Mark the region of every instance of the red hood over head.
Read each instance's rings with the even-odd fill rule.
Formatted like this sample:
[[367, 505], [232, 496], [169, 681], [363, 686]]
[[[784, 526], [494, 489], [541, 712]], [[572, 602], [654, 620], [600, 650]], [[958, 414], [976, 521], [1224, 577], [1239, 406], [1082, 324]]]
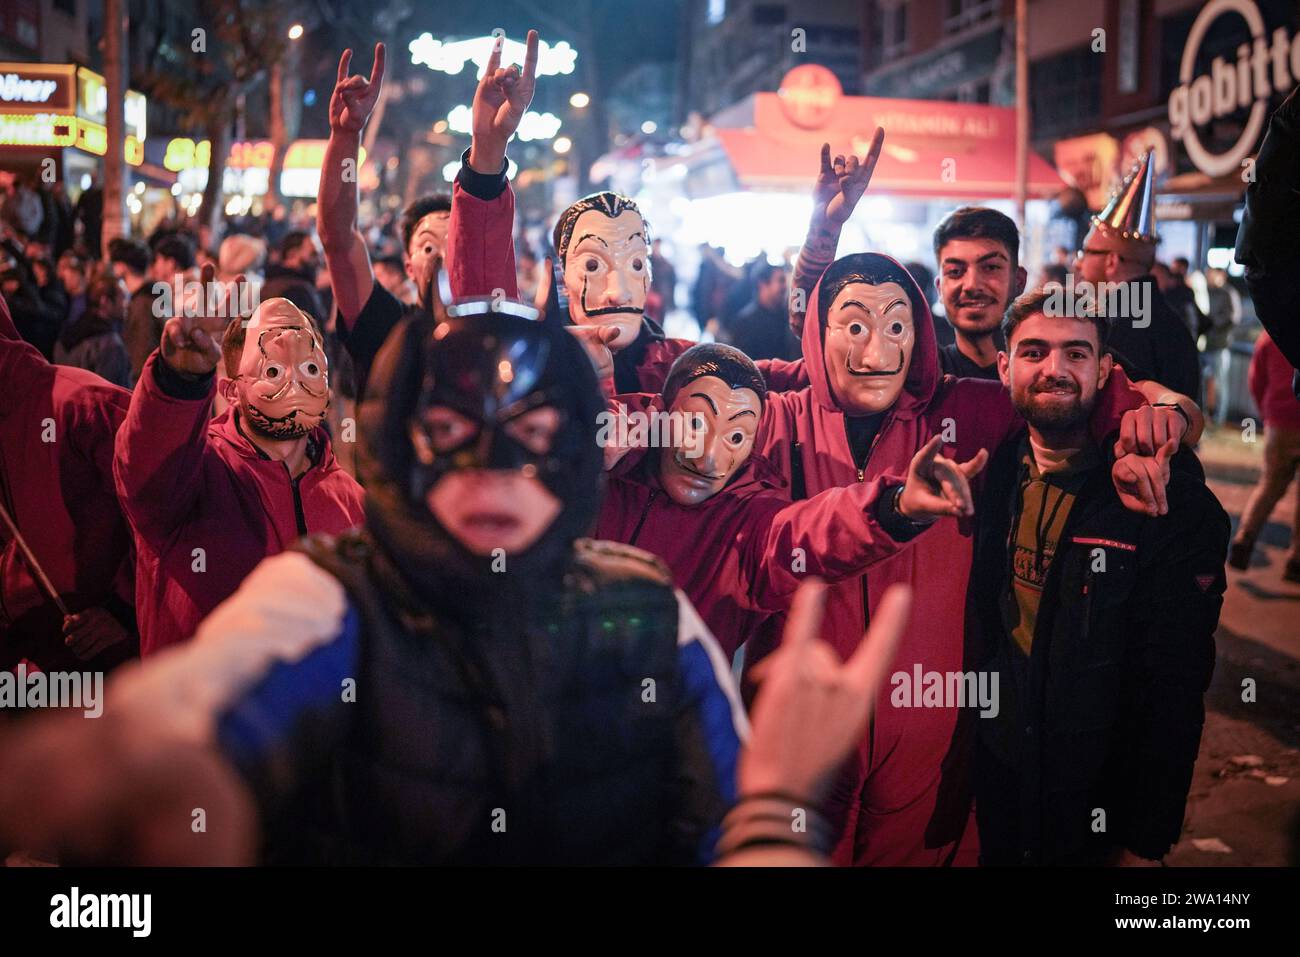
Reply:
[[914, 344], [904, 388], [892, 410], [895, 416], [912, 418], [929, 404], [941, 378], [933, 320], [927, 301], [920, 287], [903, 266], [892, 258], [878, 253], [862, 253], [842, 257], [831, 264], [819, 279], [810, 296], [802, 336], [802, 347], [812, 392], [819, 404], [828, 410], [843, 412], [835, 400], [829, 381], [824, 358], [824, 311], [829, 309], [830, 302], [822, 303], [823, 291], [847, 276], [860, 275], [871, 285], [896, 280], [908, 293], [913, 308]]

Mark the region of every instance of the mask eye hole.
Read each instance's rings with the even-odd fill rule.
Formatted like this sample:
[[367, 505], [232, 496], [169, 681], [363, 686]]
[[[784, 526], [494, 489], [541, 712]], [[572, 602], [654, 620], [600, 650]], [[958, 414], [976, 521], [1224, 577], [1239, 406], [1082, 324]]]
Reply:
[[600, 264], [596, 258], [592, 257], [588, 257], [584, 262], [583, 266], [586, 272], [591, 273], [598, 271]]
[[424, 414], [422, 420], [422, 430], [434, 452], [445, 453], [453, 450], [463, 445], [478, 433], [479, 427], [477, 423], [449, 408], [439, 406], [428, 409]]
[[269, 381], [277, 382], [281, 380], [285, 373], [284, 367], [278, 363], [268, 363], [263, 370], [263, 377]]
[[887, 330], [888, 334], [893, 337], [899, 337], [905, 332], [905, 326], [901, 321], [897, 320], [891, 322]]
[[632, 264], [632, 268], [636, 271], [641, 272], [644, 268], [644, 263], [640, 258], [633, 260]]
[[560, 412], [552, 407], [542, 407], [530, 411], [507, 422], [504, 427], [505, 433], [522, 445], [531, 453], [537, 455], [544, 455], [550, 452], [560, 425]]
[[850, 336], [855, 338], [859, 337], [865, 333], [866, 329], [865, 325], [858, 321], [853, 321], [847, 326], [847, 330]]
[[302, 374], [309, 378], [320, 378], [323, 373], [321, 365], [315, 359], [309, 359], [300, 364], [299, 369]]

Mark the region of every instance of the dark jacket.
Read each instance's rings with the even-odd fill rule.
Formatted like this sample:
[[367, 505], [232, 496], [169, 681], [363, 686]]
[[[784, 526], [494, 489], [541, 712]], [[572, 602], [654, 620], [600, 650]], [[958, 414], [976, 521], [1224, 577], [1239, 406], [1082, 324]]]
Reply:
[[[1245, 279], [1259, 319], [1293, 367], [1300, 368], [1300, 246], [1296, 244], [1295, 231], [1300, 215], [1300, 95], [1294, 90], [1273, 116], [1254, 165], [1255, 179], [1246, 189], [1246, 205], [1236, 245], [1236, 260], [1245, 267]], [[1300, 397], [1300, 374], [1293, 380]]]
[[1145, 285], [1150, 308], [1149, 325], [1138, 327], [1130, 317], [1113, 319], [1107, 344], [1132, 381], [1152, 380], [1193, 399], [1200, 397], [1200, 363], [1195, 343], [1184, 320], [1168, 304], [1152, 276], [1147, 275], [1132, 281], [1134, 289], [1140, 284]]
[[[684, 613], [664, 568], [643, 552], [603, 542], [578, 542], [562, 586], [534, 590], [525, 606], [505, 603], [467, 626], [416, 598], [373, 539], [355, 532], [336, 540], [314, 536], [298, 546], [346, 592], [346, 611], [322, 608], [310, 625], [316, 653], [280, 664], [281, 679], [253, 683], [219, 710], [217, 744], [251, 783], [266, 817], [274, 862], [449, 864], [685, 864], [711, 861], [714, 831], [734, 797], [735, 764], [743, 716], [723, 689], [730, 678], [696, 617]], [[338, 688], [356, 675], [355, 703], [345, 701]], [[287, 713], [277, 732], [268, 730], [265, 714]], [[240, 589], [246, 617], [256, 598]], [[652, 706], [644, 695], [648, 680], [656, 688]], [[242, 640], [256, 645], [256, 626]]]
[[1169, 514], [1156, 519], [1124, 509], [1112, 485], [1109, 459], [1089, 474], [1070, 511], [1044, 584], [1030, 656], [1025, 664], [1003, 624], [999, 603], [1011, 584], [1011, 533], [1024, 469], [1024, 439], [1011, 439], [1001, 445], [987, 469], [968, 596], [968, 659], [975, 669], [999, 674], [999, 713], [979, 719], [976, 802], [984, 864], [1098, 864], [1119, 848], [1156, 860], [1178, 840], [1204, 719], [1203, 696], [1214, 668], [1214, 635], [1226, 585], [1223, 565], [1230, 520], [1206, 485], [1175, 469], [1168, 487]]
[[122, 336], [130, 361], [132, 385], [140, 378], [146, 359], [159, 347], [165, 320], [163, 316], [155, 315], [154, 304], [156, 297], [153, 292], [151, 283], [147, 282], [130, 295]]
[[83, 313], [75, 323], [66, 324], [54, 346], [54, 360], [57, 364], [82, 368], [95, 373], [112, 384], [128, 389], [132, 383], [130, 364], [126, 348], [111, 317], [92, 307]]

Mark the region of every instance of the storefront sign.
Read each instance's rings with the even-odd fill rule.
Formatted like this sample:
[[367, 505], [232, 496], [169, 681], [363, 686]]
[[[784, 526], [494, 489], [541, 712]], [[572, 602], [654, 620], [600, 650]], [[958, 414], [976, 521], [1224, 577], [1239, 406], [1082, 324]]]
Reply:
[[830, 69], [818, 64], [805, 64], [793, 68], [785, 74], [778, 92], [783, 111], [791, 123], [806, 129], [820, 128], [828, 122], [842, 96], [842, 87], [838, 79]]
[[[255, 141], [239, 141], [232, 144], [226, 160], [223, 181], [223, 192], [250, 196], [265, 195], [274, 154], [273, 144], [268, 140]], [[286, 150], [280, 180], [280, 193], [285, 196], [307, 198], [316, 196], [319, 190], [319, 178], [327, 140], [304, 139], [292, 142]], [[163, 160], [163, 167], [179, 174], [178, 180], [185, 192], [197, 192], [205, 188], [210, 160], [210, 141], [204, 140], [197, 143], [188, 138], [178, 137], [169, 141]], [[359, 152], [358, 165], [364, 165], [367, 154], [363, 148]]]
[[1002, 51], [1003, 27], [999, 26], [945, 50], [934, 51], [898, 67], [880, 71], [870, 76], [867, 83], [869, 95], [881, 97], [927, 99], [968, 82], [991, 79]]
[[72, 113], [75, 100], [73, 67], [69, 65], [55, 65], [20, 63], [0, 63], [0, 113], [8, 115], [46, 113]]
[[[95, 155], [105, 155], [108, 145], [106, 122], [107, 89], [104, 78], [93, 71], [72, 65], [0, 63], [0, 145], [58, 147], [74, 147]], [[139, 166], [143, 160], [143, 145], [146, 135], [146, 98], [136, 91], [127, 91], [124, 98], [125, 126], [124, 157], [130, 165]]]
[[[1290, 38], [1286, 27], [1278, 27], [1268, 37], [1262, 15], [1253, 0], [1210, 0], [1195, 19], [1182, 54], [1178, 85], [1172, 92], [1167, 106], [1173, 138], [1182, 142], [1195, 167], [1208, 176], [1223, 176], [1240, 169], [1242, 161], [1251, 153], [1260, 139], [1267, 117], [1269, 99], [1276, 93], [1287, 93], [1300, 77], [1300, 34]], [[1237, 47], [1235, 64], [1216, 56], [1212, 62], [1208, 73], [1192, 76], [1201, 44], [1216, 21], [1226, 15], [1240, 16], [1248, 26], [1253, 42]], [[1197, 129], [1250, 107], [1249, 118], [1236, 143], [1223, 153], [1212, 153], [1202, 144]]]

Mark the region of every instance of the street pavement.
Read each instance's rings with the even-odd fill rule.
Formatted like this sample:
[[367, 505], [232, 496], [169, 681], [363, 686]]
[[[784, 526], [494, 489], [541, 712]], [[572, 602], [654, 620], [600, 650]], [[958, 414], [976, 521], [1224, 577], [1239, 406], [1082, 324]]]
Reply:
[[[1282, 580], [1297, 504], [1297, 491], [1294, 483], [1261, 534], [1250, 568], [1243, 573], [1228, 567], [1228, 588], [1217, 634], [1217, 664], [1207, 699], [1207, 719], [1188, 803], [1183, 836], [1166, 860], [1170, 865], [1205, 866], [1300, 865], [1300, 585]], [[1211, 431], [1198, 450], [1211, 487], [1236, 526], [1259, 473], [1263, 443], [1245, 441], [1241, 429], [1227, 428]], [[1246, 679], [1253, 679], [1255, 701], [1243, 701]]]

